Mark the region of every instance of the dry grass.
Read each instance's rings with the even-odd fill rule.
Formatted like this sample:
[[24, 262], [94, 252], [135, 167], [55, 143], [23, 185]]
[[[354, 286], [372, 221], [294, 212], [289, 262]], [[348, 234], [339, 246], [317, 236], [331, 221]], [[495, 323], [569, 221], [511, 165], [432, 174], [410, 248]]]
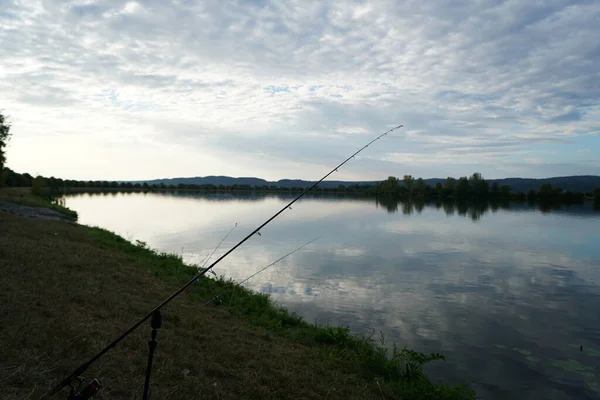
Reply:
[[[106, 231], [68, 223], [24, 218], [0, 212], [0, 399], [33, 399], [39, 397], [117, 336], [169, 294], [194, 272], [174, 256], [161, 255], [133, 245]], [[315, 339], [324, 332], [284, 313], [267, 309], [258, 317], [256, 311], [201, 305], [203, 301], [220, 291], [225, 283], [206, 280], [194, 287], [194, 293], [184, 293], [163, 309], [163, 325], [159, 332], [151, 385], [151, 396], [155, 399], [202, 399], [275, 398], [279, 399], [458, 398], [470, 397], [470, 393], [460, 388], [448, 389], [447, 396], [430, 395], [433, 389], [445, 393], [445, 389], [428, 383], [427, 390], [416, 389], [422, 382], [408, 382], [411, 391], [420, 395], [400, 396], [397, 381], [386, 382], [386, 377], [367, 373], [355, 352], [335, 343], [325, 344]], [[88, 379], [97, 377], [105, 386], [98, 399], [141, 399], [151, 328], [146, 323], [93, 365], [85, 374]], [[261, 326], [266, 317], [270, 325], [275, 318], [280, 318], [278, 330]], [[259, 302], [263, 297], [244, 292]]]

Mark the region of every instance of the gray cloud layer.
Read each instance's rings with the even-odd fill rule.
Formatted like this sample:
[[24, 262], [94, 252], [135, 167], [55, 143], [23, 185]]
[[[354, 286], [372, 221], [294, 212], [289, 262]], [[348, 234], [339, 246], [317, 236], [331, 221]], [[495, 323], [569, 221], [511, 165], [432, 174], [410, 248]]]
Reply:
[[271, 179], [287, 177], [313, 178], [373, 135], [401, 122], [407, 129], [381, 142], [338, 176], [347, 179], [368, 179], [408, 173], [429, 177], [465, 174], [477, 170], [491, 177], [596, 174], [600, 171], [600, 66], [600, 4], [594, 1], [552, 1], [542, 4], [517, 1], [426, 2], [356, 1], [313, 2], [239, 1], [139, 1], [0, 1], [0, 46], [4, 58], [0, 70], [1, 107], [12, 116], [15, 136], [8, 160], [15, 169], [80, 178], [137, 178], [211, 174], [256, 175]]

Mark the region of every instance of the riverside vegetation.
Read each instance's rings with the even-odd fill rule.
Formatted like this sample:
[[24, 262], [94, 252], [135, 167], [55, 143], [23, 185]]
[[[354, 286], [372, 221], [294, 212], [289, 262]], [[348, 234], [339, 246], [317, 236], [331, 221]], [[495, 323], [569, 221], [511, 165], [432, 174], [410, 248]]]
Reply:
[[[338, 187], [319, 187], [311, 193], [318, 194], [338, 194], [361, 195], [374, 197], [407, 200], [446, 202], [451, 201], [487, 201], [491, 202], [510, 201], [525, 201], [546, 206], [554, 204], [581, 204], [586, 200], [593, 200], [600, 205], [600, 187], [588, 192], [563, 190], [558, 186], [547, 183], [541, 184], [537, 190], [532, 189], [526, 192], [514, 191], [511, 186], [486, 181], [481, 174], [475, 173], [468, 177], [455, 178], [449, 177], [444, 181], [431, 186], [423, 179], [405, 175], [402, 179], [392, 176], [383, 181], [372, 184], [339, 185]], [[147, 192], [166, 191], [194, 191], [215, 192], [260, 193], [272, 192], [281, 193], [297, 193], [303, 191], [306, 187], [284, 187], [261, 185], [253, 186], [249, 185], [179, 184], [175, 185], [106, 181], [82, 181], [40, 176], [34, 177], [26, 173], [20, 174], [6, 168], [1, 179], [7, 186], [20, 187], [31, 187], [37, 195], [56, 196], [72, 193], [86, 192], [90, 193], [118, 191], [122, 192], [139, 191]]]
[[[406, 348], [388, 347], [380, 335], [353, 335], [347, 327], [317, 326], [278, 306], [265, 294], [251, 292], [222, 277], [218, 279], [204, 278], [163, 310], [164, 324], [159, 333], [151, 390], [154, 398], [175, 399], [206, 398], [344, 398], [429, 399], [473, 399], [475, 395], [466, 384], [451, 386], [433, 383], [422, 369], [428, 362], [444, 360], [441, 354], [425, 354]], [[0, 212], [0, 263], [2, 267], [0, 329], [0, 390], [8, 399], [37, 398], [82, 362], [196, 273], [197, 267], [185, 265], [179, 256], [155, 252], [140, 242], [134, 244], [106, 230], [64, 222], [27, 218]], [[99, 398], [138, 398], [142, 388], [150, 327], [144, 325], [91, 367], [87, 373], [98, 378], [106, 386]], [[73, 212], [58, 205], [50, 205], [45, 199], [26, 193], [24, 189], [0, 188], [0, 201], [14, 201], [37, 206], [50, 206], [73, 217]], [[221, 305], [205, 305], [207, 300], [235, 289], [235, 296], [225, 296]]]

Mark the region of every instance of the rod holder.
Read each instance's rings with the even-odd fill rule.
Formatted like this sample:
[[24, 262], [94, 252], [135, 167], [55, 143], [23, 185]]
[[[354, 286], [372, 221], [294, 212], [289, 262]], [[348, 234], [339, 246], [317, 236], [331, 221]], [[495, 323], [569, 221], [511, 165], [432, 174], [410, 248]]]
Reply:
[[144, 388], [143, 396], [143, 400], [148, 400], [150, 379], [151, 375], [153, 358], [155, 350], [157, 346], [156, 335], [157, 337], [157, 331], [162, 325], [162, 318], [160, 310], [156, 310], [152, 315], [151, 322], [151, 326], [152, 330], [151, 335], [151, 340], [148, 342], [149, 346], [149, 355], [146, 373]]

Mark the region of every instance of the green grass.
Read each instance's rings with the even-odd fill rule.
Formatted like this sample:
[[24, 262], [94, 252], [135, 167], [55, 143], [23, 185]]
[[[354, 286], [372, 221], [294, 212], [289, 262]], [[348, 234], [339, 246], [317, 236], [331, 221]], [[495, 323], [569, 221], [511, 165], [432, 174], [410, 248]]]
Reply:
[[[473, 399], [475, 394], [464, 385], [445, 386], [432, 383], [421, 369], [427, 363], [444, 359], [440, 354], [423, 354], [404, 347], [387, 350], [383, 339], [353, 335], [347, 327], [316, 326], [274, 304], [267, 295], [251, 292], [229, 280], [204, 277], [163, 309], [163, 326], [160, 330], [152, 380], [152, 395], [157, 399], [219, 398], [438, 399]], [[106, 230], [61, 222], [28, 219], [0, 212], [0, 265], [3, 272], [0, 276], [0, 357], [0, 391], [9, 399], [36, 398], [117, 336], [183, 283], [192, 278], [197, 270], [184, 264], [179, 256], [155, 252], [140, 242], [136, 245]], [[106, 386], [99, 399], [140, 398], [150, 329], [147, 322], [91, 367], [86, 376], [99, 378]], [[217, 302], [210, 300], [224, 293]]]
[[31, 192], [31, 188], [27, 187], [6, 187], [4, 188], [0, 188], [0, 201], [6, 201], [22, 205], [34, 207], [42, 207], [51, 209], [57, 211], [66, 216], [75, 220], [76, 220], [78, 216], [76, 212], [65, 207], [58, 202], [52, 202], [49, 198], [35, 195]]

